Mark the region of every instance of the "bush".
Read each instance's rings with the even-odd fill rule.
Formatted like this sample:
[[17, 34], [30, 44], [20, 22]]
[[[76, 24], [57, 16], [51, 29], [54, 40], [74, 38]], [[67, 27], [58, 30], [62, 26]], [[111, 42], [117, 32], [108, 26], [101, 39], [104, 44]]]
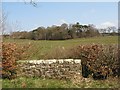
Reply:
[[118, 76], [120, 75], [119, 70], [120, 70], [118, 56], [118, 46], [116, 45], [98, 45], [95, 44], [91, 45], [81, 45], [70, 50], [70, 52], [71, 52], [69, 56], [73, 58], [78, 58], [82, 60], [82, 72], [83, 70], [82, 74], [84, 77], [88, 77], [91, 74], [92, 75], [94, 79], [104, 79], [108, 77], [106, 76]]
[[4, 79], [5, 78], [12, 79], [16, 77], [16, 72], [17, 68], [16, 65], [17, 65], [16, 61], [19, 60], [24, 56], [27, 56], [25, 54], [26, 48], [27, 50], [29, 45], [27, 46], [19, 46], [15, 43], [3, 43], [2, 46], [2, 78]]

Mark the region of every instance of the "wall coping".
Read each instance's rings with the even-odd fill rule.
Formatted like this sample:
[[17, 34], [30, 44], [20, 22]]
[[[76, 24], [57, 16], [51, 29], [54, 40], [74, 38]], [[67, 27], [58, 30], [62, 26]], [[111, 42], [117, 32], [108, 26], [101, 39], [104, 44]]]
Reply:
[[43, 59], [39, 60], [21, 60], [17, 62], [23, 62], [37, 64], [42, 64], [43, 63], [50, 64], [58, 62], [61, 63], [65, 62], [69, 62], [80, 63], [81, 65], [81, 59], [48, 59], [46, 60]]

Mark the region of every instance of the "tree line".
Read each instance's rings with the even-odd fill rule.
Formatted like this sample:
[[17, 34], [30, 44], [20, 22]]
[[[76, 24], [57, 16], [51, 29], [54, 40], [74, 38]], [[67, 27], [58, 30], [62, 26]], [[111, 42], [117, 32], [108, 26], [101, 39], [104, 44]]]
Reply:
[[109, 27], [105, 29], [100, 29], [94, 28], [96, 27], [92, 24], [86, 25], [82, 25], [78, 23], [80, 22], [75, 23], [77, 24], [69, 24], [69, 25], [65, 23], [64, 23], [60, 26], [53, 25], [53, 26], [45, 28], [46, 27], [38, 27], [38, 28], [28, 32], [26, 31], [22, 31], [12, 32], [11, 37], [13, 38], [20, 39], [24, 39], [39, 40], [64, 40], [78, 38], [84, 38], [98, 36], [103, 35], [101, 36], [108, 35], [117, 35], [118, 33], [117, 34], [115, 30], [117, 29], [114, 27]]
[[68, 25], [69, 24], [64, 23], [60, 26], [53, 25], [53, 26], [45, 28], [46, 27], [38, 27], [37, 29], [27, 32], [28, 31], [23, 31], [19, 32], [21, 31], [14, 32], [11, 34], [12, 38], [24, 39], [39, 40], [61, 40], [72, 39], [76, 38], [89, 37], [99, 36], [100, 34], [98, 30], [98, 29], [95, 28], [94, 25], [90, 24], [91, 25], [80, 25], [78, 21], [76, 24], [72, 24]]

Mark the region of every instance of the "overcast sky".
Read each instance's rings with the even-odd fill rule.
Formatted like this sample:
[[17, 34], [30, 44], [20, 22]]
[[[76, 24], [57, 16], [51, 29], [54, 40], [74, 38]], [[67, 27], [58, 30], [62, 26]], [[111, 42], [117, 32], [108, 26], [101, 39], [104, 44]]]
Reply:
[[[5, 2], [1, 4], [4, 11], [5, 12], [8, 14], [8, 18], [7, 19], [9, 23], [9, 25], [12, 25], [16, 27], [21, 27], [18, 29], [26, 30], [30, 31], [31, 30], [41, 26], [47, 27], [48, 26], [55, 25], [59, 25], [63, 23], [72, 24], [78, 22], [80, 22], [80, 24], [92, 24], [96, 25], [96, 27], [100, 28], [104, 28], [108, 26], [116, 26], [117, 28], [118, 16], [118, 3], [116, 2], [73, 2], [75, 3], [71, 2], [40, 2], [38, 3], [37, 1], [37, 7], [33, 7], [32, 5], [26, 4], [22, 2]], [[14, 25], [12, 24], [16, 24], [16, 26]]]

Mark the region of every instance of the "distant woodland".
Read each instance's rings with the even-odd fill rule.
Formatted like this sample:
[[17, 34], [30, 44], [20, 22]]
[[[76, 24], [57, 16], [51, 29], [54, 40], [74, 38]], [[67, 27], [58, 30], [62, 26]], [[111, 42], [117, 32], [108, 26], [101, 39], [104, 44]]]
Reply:
[[69, 24], [64, 23], [60, 26], [53, 25], [53, 26], [45, 28], [46, 27], [38, 27], [37, 29], [27, 32], [29, 31], [22, 31], [12, 32], [10, 36], [11, 37], [15, 39], [23, 39], [38, 40], [64, 40], [78, 38], [82, 38], [93, 37], [97, 36], [112, 35], [117, 35], [116, 30], [115, 32], [116, 28], [114, 27], [109, 27], [105, 29], [100, 29], [94, 28], [96, 27], [92, 24], [86, 25], [82, 25], [78, 23], [80, 22], [75, 23], [77, 24], [73, 24], [67, 25]]

